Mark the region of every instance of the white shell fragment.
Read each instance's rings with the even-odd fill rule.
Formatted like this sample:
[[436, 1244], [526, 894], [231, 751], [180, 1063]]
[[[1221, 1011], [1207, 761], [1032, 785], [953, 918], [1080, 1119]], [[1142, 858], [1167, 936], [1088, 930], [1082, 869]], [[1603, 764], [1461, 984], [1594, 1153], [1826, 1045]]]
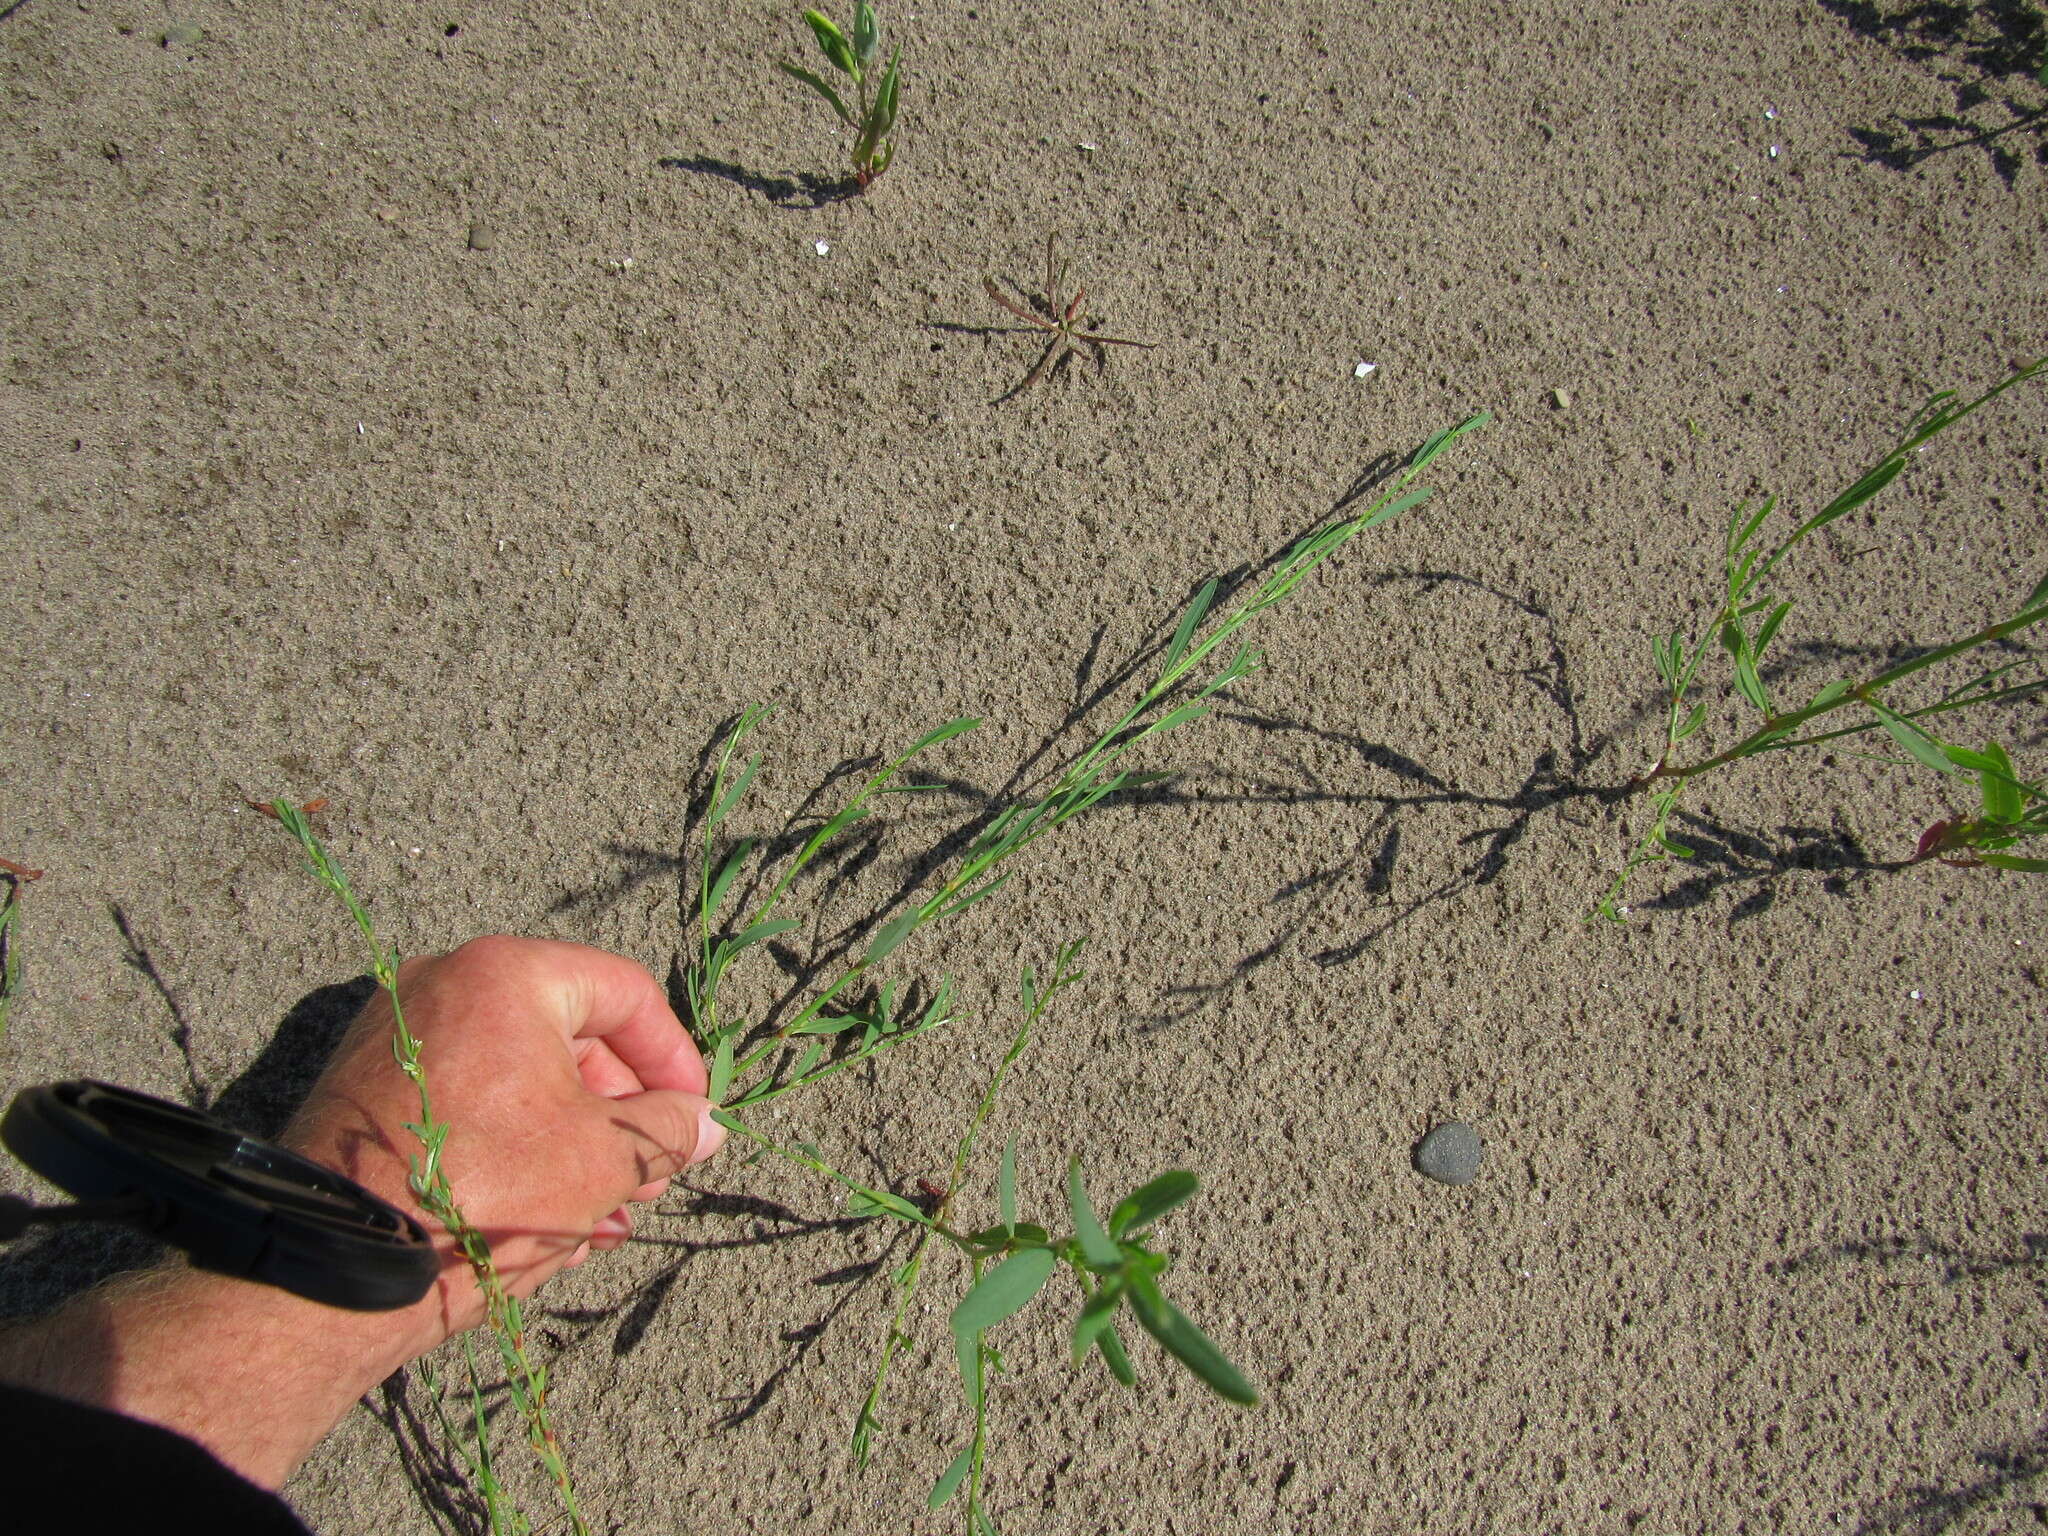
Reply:
[[1378, 367], [1377, 363], [1361, 361], [1354, 367], [1354, 377], [1361, 379], [1369, 377]]
[[821, 257], [828, 255], [831, 248], [828, 242], [823, 239], [819, 239], [814, 242], [814, 249], [816, 254]]

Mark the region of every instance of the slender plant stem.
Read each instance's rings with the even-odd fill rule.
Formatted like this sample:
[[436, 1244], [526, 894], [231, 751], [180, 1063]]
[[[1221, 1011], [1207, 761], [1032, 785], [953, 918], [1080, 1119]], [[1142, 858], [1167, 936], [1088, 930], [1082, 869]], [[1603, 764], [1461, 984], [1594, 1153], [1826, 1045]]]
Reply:
[[[1869, 703], [1884, 689], [1906, 677], [1956, 655], [1997, 641], [2048, 618], [2048, 604], [2043, 604], [1902, 663], [1862, 683], [1853, 685], [1833, 698], [1786, 714], [1772, 716], [1742, 741], [1704, 760], [1678, 768], [1661, 763], [1632, 786], [1639, 789], [1659, 780], [1684, 780], [1756, 753], [1810, 744], [1810, 740], [1778, 740], [1807, 721], [1841, 708]], [[1986, 701], [1982, 697], [1947, 701], [1915, 713], [1931, 713]], [[2038, 682], [2003, 691], [1999, 696], [2038, 689]], [[1870, 729], [1875, 722], [1855, 729]]]
[[475, 1275], [507, 1375], [511, 1394], [527, 1426], [528, 1440], [554, 1485], [576, 1536], [588, 1536], [588, 1525], [580, 1509], [565, 1458], [548, 1411], [546, 1367], [534, 1362], [528, 1350], [520, 1304], [507, 1290], [495, 1264], [487, 1237], [465, 1217], [441, 1165], [451, 1127], [434, 1116], [420, 1040], [408, 1029], [398, 985], [398, 956], [381, 945], [368, 913], [298, 807], [282, 800], [271, 802], [270, 811], [298, 840], [315, 874], [346, 907], [371, 952], [375, 977], [386, 996], [394, 1017], [393, 1056], [418, 1093], [420, 1120], [407, 1126], [420, 1142], [422, 1151], [411, 1159], [410, 1187], [425, 1209], [449, 1232]]

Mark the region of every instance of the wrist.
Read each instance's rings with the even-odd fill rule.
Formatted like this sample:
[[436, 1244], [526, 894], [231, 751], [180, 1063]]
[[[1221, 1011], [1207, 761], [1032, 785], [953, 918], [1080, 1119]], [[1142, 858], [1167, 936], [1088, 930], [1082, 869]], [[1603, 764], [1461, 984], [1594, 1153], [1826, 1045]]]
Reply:
[[160, 1425], [196, 1441], [224, 1463], [255, 1483], [275, 1490], [359, 1397], [441, 1337], [438, 1292], [412, 1308], [385, 1314], [349, 1313], [254, 1283], [175, 1266], [121, 1279], [75, 1299], [54, 1315], [0, 1340], [0, 1377], [21, 1386]]

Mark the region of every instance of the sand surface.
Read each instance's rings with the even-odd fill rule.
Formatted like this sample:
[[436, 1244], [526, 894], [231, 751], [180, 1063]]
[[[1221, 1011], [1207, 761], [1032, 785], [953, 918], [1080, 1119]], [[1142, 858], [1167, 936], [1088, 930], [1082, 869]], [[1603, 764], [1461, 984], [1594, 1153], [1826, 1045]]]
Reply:
[[[907, 67], [899, 162], [864, 200], [834, 194], [844, 138], [773, 61], [808, 49], [793, 4], [265, 5], [19, 0], [0, 9], [0, 633], [0, 854], [50, 871], [27, 895], [0, 1089], [90, 1073], [274, 1126], [360, 989], [361, 952], [249, 797], [329, 798], [322, 824], [396, 944], [423, 953], [496, 929], [584, 939], [671, 971], [694, 867], [693, 788], [723, 722], [760, 700], [769, 760], [735, 831], [773, 834], [842, 766], [964, 713], [987, 724], [932, 754], [946, 793], [908, 803], [800, 888], [795, 962], [870, 932], [948, 832], [1043, 784], [1134, 692], [1195, 587], [1270, 558], [1432, 431], [1484, 409], [1498, 418], [1435, 466], [1436, 501], [1355, 543], [1258, 629], [1268, 666], [1142, 762], [1180, 776], [1038, 843], [1001, 896], [897, 952], [894, 975], [957, 978], [961, 1025], [763, 1120], [894, 1188], [939, 1173], [1015, 1019], [1016, 967], [1086, 937], [1089, 969], [1018, 1069], [992, 1134], [1019, 1137], [1026, 1213], [1056, 1220], [1068, 1155], [1107, 1193], [1180, 1165], [1205, 1191], [1167, 1223], [1174, 1295], [1265, 1388], [1257, 1410], [1221, 1405], [1140, 1339], [1134, 1393], [1065, 1361], [1066, 1293], [1010, 1330], [988, 1506], [1003, 1532], [2020, 1532], [2048, 1524], [2045, 883], [1896, 863], [1968, 786], [1856, 756], [1780, 755], [1701, 782], [1679, 827], [1701, 858], [1640, 880], [1626, 928], [1582, 922], [1644, 814], [1611, 795], [1655, 756], [1660, 706], [1648, 635], [1711, 613], [1728, 510], [1768, 489], [1811, 511], [1883, 451], [1931, 389], [1984, 386], [2048, 347], [2048, 191], [2041, 5], [1431, 3], [891, 8]], [[846, 1456], [902, 1243], [804, 1172], [723, 1156], [642, 1225], [648, 1239], [547, 1289], [540, 1326], [585, 1503], [619, 1533], [944, 1531], [922, 1499], [968, 1430], [943, 1321], [959, 1272], [940, 1266], [866, 1476]], [[2034, 385], [1934, 445], [1893, 492], [1804, 548], [1772, 681], [1800, 694], [2005, 616], [2043, 573], [2045, 390]], [[288, 1490], [323, 1531], [473, 1530], [473, 1509], [442, 1484], [416, 1376], [350, 1417]], [[1145, 341], [1002, 401], [1037, 356], [981, 287], [1032, 291], [1054, 232], [1106, 330]], [[6, 1310], [33, 1309], [106, 1266], [97, 1244], [25, 1242], [0, 1258]], [[1409, 1166], [1422, 1131], [1455, 1117], [1486, 1138], [1479, 1179], [1447, 1189]], [[1959, 726], [2044, 770], [2039, 702]], [[765, 960], [735, 979], [735, 1005], [768, 1008], [786, 982]], [[1718, 683], [1706, 743], [1736, 739]]]

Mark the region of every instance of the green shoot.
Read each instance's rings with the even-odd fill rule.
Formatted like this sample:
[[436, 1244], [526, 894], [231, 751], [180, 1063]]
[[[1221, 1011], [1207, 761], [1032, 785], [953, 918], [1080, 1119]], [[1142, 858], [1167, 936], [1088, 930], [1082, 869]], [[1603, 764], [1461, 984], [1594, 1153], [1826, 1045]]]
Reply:
[[[370, 952], [375, 979], [390, 1003], [394, 1021], [393, 1056], [418, 1093], [419, 1121], [405, 1125], [421, 1144], [421, 1153], [411, 1158], [410, 1187], [424, 1209], [450, 1233], [475, 1275], [507, 1375], [510, 1396], [526, 1424], [530, 1443], [554, 1485], [576, 1536], [587, 1536], [588, 1526], [580, 1510], [565, 1459], [549, 1415], [545, 1367], [534, 1363], [528, 1351], [520, 1303], [506, 1289], [494, 1263], [487, 1238], [465, 1216], [441, 1167], [451, 1126], [434, 1116], [420, 1042], [406, 1022], [398, 986], [398, 956], [379, 941], [369, 915], [300, 809], [283, 800], [274, 800], [267, 811], [297, 839], [316, 877], [334, 894], [351, 916]], [[508, 1518], [523, 1525], [523, 1516], [510, 1509]]]
[[811, 70], [780, 60], [779, 67], [787, 74], [811, 87], [855, 134], [852, 158], [856, 182], [862, 193], [889, 168], [894, 156], [895, 142], [889, 138], [898, 113], [900, 48], [893, 53], [878, 82], [874, 78], [874, 63], [879, 54], [880, 33], [873, 5], [866, 0], [856, 0], [851, 38], [819, 10], [805, 10], [804, 18], [827, 61], [853, 84], [856, 106], [852, 108], [828, 80]]
[[891, 1364], [910, 1339], [905, 1326], [933, 1242], [951, 1246], [968, 1264], [970, 1285], [949, 1316], [955, 1354], [974, 1425], [972, 1438], [941, 1474], [927, 1501], [937, 1511], [965, 1487], [968, 1532], [993, 1530], [982, 1501], [988, 1439], [988, 1384], [1002, 1362], [987, 1335], [1025, 1309], [1063, 1268], [1076, 1279], [1080, 1306], [1073, 1328], [1075, 1364], [1096, 1349], [1115, 1379], [1128, 1386], [1136, 1381], [1114, 1327], [1117, 1306], [1126, 1303], [1139, 1325], [1206, 1386], [1230, 1402], [1253, 1405], [1257, 1391], [1205, 1334], [1163, 1295], [1158, 1282], [1171, 1260], [1145, 1243], [1154, 1224], [1198, 1191], [1194, 1174], [1173, 1169], [1135, 1190], [1115, 1206], [1106, 1229], [1095, 1216], [1082, 1185], [1078, 1161], [1069, 1165], [1069, 1201], [1074, 1234], [1063, 1239], [1016, 1217], [1014, 1140], [1004, 1150], [996, 1183], [1001, 1222], [974, 1232], [963, 1231], [949, 1220], [974, 1152], [1008, 1075], [1055, 996], [1084, 975], [1077, 965], [1081, 944], [1062, 945], [1044, 985], [1027, 965], [1019, 984], [1025, 1020], [995, 1070], [957, 1147], [949, 1179], [929, 1210], [845, 1175], [806, 1147], [781, 1145], [724, 1111], [720, 1122], [781, 1156], [848, 1187], [851, 1215], [892, 1217], [919, 1227], [911, 1256], [894, 1274], [896, 1298], [876, 1377], [858, 1413], [853, 1438], [855, 1462], [866, 1467]]
[[[1994, 667], [1930, 702], [1906, 706], [1889, 699], [1887, 690], [1938, 663], [1995, 644], [2048, 618], [2048, 578], [2038, 583], [2010, 616], [1863, 679], [1831, 680], [1804, 705], [1782, 708], [1773, 702], [1763, 674], [1763, 659], [1793, 604], [1765, 593], [1763, 585], [1797, 544], [1876, 497], [1906, 469], [1910, 455], [2014, 386], [2048, 373], [2048, 357], [2021, 367], [1974, 399], [1958, 404], [1954, 391], [1938, 392], [1913, 418], [1896, 446], [1817, 513], [1796, 525], [1774, 546], [1759, 538], [1777, 505], [1772, 496], [1732, 514], [1725, 541], [1725, 596], [1703, 630], [1689, 638], [1678, 629], [1652, 640], [1653, 659], [1666, 696], [1664, 743], [1657, 762], [1629, 788], [1653, 793], [1651, 823], [1593, 914], [1621, 922], [1620, 896], [1635, 870], [1671, 857], [1691, 858], [1693, 851], [1670, 836], [1667, 828], [1683, 789], [1698, 776], [1742, 759], [1881, 729], [1911, 762], [1945, 774], [1970, 773], [1977, 777], [1982, 815], [1938, 821], [1923, 834], [1911, 862], [1940, 856], [1946, 863], [2036, 872], [2048, 870], [2048, 861], [2003, 853], [2016, 842], [2048, 831], [2041, 781], [2021, 780], [1995, 743], [1978, 752], [1943, 739], [1927, 722], [1951, 711], [2031, 695], [2048, 686], [2048, 675], [2034, 671], [2014, 681], [2025, 660]], [[1688, 764], [1678, 763], [1679, 747], [1703, 727], [1709, 707], [1690, 695], [1705, 660], [1716, 647], [1730, 657], [1733, 692], [1763, 719], [1732, 746]], [[1861, 708], [1869, 717], [1834, 729], [1811, 730], [1820, 717]]]
[[464, 1333], [462, 1343], [468, 1371], [473, 1450], [451, 1420], [445, 1402], [443, 1386], [430, 1363], [422, 1366], [422, 1374], [433, 1412], [444, 1441], [456, 1447], [485, 1506], [488, 1528], [493, 1536], [530, 1536], [531, 1525], [511, 1500], [499, 1480], [489, 1441], [488, 1423], [472, 1338]]

